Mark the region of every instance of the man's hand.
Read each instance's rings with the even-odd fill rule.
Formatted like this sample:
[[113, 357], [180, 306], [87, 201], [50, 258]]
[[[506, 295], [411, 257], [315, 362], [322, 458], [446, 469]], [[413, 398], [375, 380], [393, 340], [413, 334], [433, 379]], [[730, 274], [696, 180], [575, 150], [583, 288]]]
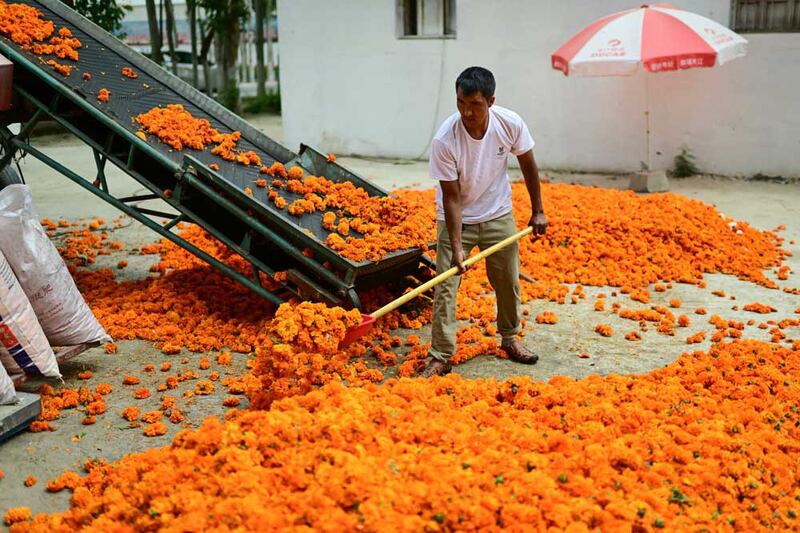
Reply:
[[459, 271], [458, 270], [458, 275], [464, 274], [468, 268], [464, 265], [464, 261], [466, 260], [463, 248], [459, 247], [455, 249], [454, 248], [451, 263], [451, 267], [457, 267]]
[[528, 225], [532, 227], [533, 229], [531, 236], [531, 240], [535, 240], [539, 235], [544, 235], [546, 231], [549, 224], [547, 219], [544, 213], [538, 212], [540, 213], [533, 213], [529, 221]]

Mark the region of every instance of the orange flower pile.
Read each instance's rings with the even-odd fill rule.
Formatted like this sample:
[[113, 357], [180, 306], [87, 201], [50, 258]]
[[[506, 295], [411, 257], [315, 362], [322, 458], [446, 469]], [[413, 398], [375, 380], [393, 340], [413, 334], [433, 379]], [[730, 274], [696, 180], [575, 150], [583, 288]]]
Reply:
[[[521, 242], [521, 259], [538, 278], [534, 283], [522, 282], [523, 299], [542, 298], [563, 302], [570, 293], [565, 276], [576, 274], [587, 284], [612, 280], [620, 283], [620, 292], [642, 299], [650, 298], [643, 288], [653, 278], [677, 281], [679, 272], [715, 271], [717, 263], [741, 277], [758, 281], [761, 266], [781, 260], [785, 254], [779, 247], [780, 239], [771, 233], [762, 233], [738, 222], [742, 235], [731, 231], [728, 222], [709, 206], [672, 195], [641, 197], [624, 192], [545, 184], [543, 189], [551, 217], [551, 233], [535, 242]], [[264, 333], [273, 327], [270, 306], [185, 251], [168, 242], [142, 247], [142, 253], [160, 253], [160, 261], [150, 269], [164, 275], [115, 284], [113, 271], [107, 269], [91, 272], [78, 270], [73, 273], [90, 306], [111, 335], [119, 339], [137, 338], [154, 341], [166, 353], [178, 353], [183, 347], [202, 352], [227, 348], [240, 352], [257, 351], [279, 361], [281, 348], [276, 352]], [[496, 353], [495, 305], [482, 263], [463, 275], [456, 316], [471, 323], [461, 333], [457, 363], [478, 355]], [[391, 315], [366, 341], [345, 352], [329, 354], [328, 378], [318, 368], [314, 373], [314, 385], [333, 379], [379, 379], [379, 371], [366, 367], [358, 358], [371, 349], [385, 367], [397, 365], [397, 359], [390, 346], [383, 346], [389, 327], [419, 328], [430, 320], [430, 308], [424, 305], [419, 315]], [[276, 163], [266, 172], [276, 178], [273, 187], [290, 189], [334, 203], [352, 228], [354, 218], [340, 195], [343, 191], [322, 178], [303, 177], [301, 168], [287, 169]], [[390, 223], [401, 219], [404, 213], [430, 213], [425, 231], [432, 231], [431, 192], [401, 191], [396, 199], [383, 199]], [[243, 273], [249, 274], [249, 264], [196, 226], [183, 225], [181, 236]], [[92, 259], [92, 253], [104, 253], [110, 245], [100, 232], [106, 223], [98, 223], [97, 233], [85, 230], [61, 248], [66, 257]], [[674, 335], [674, 327], [683, 325], [664, 307], [638, 311], [630, 319], [658, 321], [658, 332]], [[271, 375], [267, 380], [290, 380], [294, 374], [308, 376], [307, 363], [312, 360], [305, 355], [290, 366], [291, 358], [285, 357], [275, 372], [265, 370], [260, 377]], [[626, 232], [647, 242], [647, 253], [629, 253], [637, 247], [628, 241], [608, 241], [604, 224], [617, 224], [624, 219]], [[419, 367], [428, 346], [421, 345], [410, 348], [399, 374], [410, 375]], [[685, 228], [670, 235], [655, 224], [660, 208], [670, 213], [669, 223]], [[527, 208], [522, 185], [514, 184], [518, 221]], [[603, 218], [581, 207], [599, 205]], [[690, 242], [703, 241], [702, 253], [696, 253]], [[368, 204], [365, 197], [364, 212], [384, 213]], [[165, 390], [178, 384], [176, 376], [162, 385]], [[735, 336], [735, 328], [726, 328], [721, 335]], [[274, 280], [261, 279], [268, 288], [275, 288]], [[611, 310], [626, 316], [615, 301]], [[584, 294], [576, 289], [571, 296], [579, 298]], [[307, 384], [302, 381], [296, 390], [305, 390]], [[290, 347], [302, 355], [307, 351]]]
[[204, 150], [208, 144], [213, 143], [219, 132], [213, 128], [208, 120], [195, 118], [180, 104], [170, 104], [163, 108], [156, 107], [147, 112], [137, 116], [136, 120], [142, 127], [147, 132], [157, 136], [162, 142], [171, 146], [178, 151], [186, 147], [198, 150]]
[[209, 417], [198, 430], [181, 432], [170, 446], [131, 455], [113, 464], [90, 464], [85, 479], [64, 478], [62, 484], [75, 486], [69, 511], [60, 515], [38, 515], [33, 522], [15, 525], [11, 531], [71, 531], [86, 527], [112, 531], [117, 524], [135, 524], [144, 531], [167, 527], [185, 530], [314, 528], [336, 530], [381, 530], [388, 524], [406, 530], [531, 528], [565, 530], [726, 530], [797, 529], [800, 491], [797, 487], [800, 391], [792, 385], [800, 378], [800, 353], [757, 341], [739, 341], [684, 355], [668, 366], [644, 376], [593, 376], [580, 380], [558, 376], [546, 384], [516, 377], [500, 383], [492, 380], [464, 380], [455, 375], [431, 380], [391, 380], [382, 386], [346, 387], [334, 382], [308, 394], [274, 403], [270, 411], [245, 411], [230, 415], [227, 421]]
[[[621, 191], [562, 184], [544, 184], [542, 191], [550, 222], [547, 235], [532, 242], [528, 238], [521, 241], [521, 259], [523, 270], [535, 275], [540, 283], [554, 281], [587, 285], [641, 288], [658, 281], [700, 283], [704, 273], [721, 272], [768, 287], [775, 287], [775, 283], [765, 277], [763, 270], [776, 265], [788, 255], [779, 246], [783, 239], [771, 232], [762, 232], [744, 223], [723, 216], [711, 206], [673, 193], [639, 196], [631, 191]], [[530, 212], [530, 204], [524, 184], [514, 184], [513, 190], [515, 213], [519, 224], [527, 222]]]
[[[322, 227], [331, 232], [326, 241], [327, 245], [344, 257], [356, 261], [378, 261], [391, 252], [417, 247], [425, 248], [432, 241], [430, 199], [428, 194], [414, 191], [399, 191], [400, 197], [372, 197], [364, 190], [349, 182], [336, 183], [323, 177], [311, 176], [303, 177], [303, 170], [299, 167], [291, 167], [288, 171], [278, 162], [265, 172], [270, 175], [287, 177], [289, 181], [274, 180], [268, 191], [268, 196], [279, 210], [288, 206], [288, 213], [296, 216], [323, 211]], [[302, 196], [289, 204], [278, 192], [281, 188]], [[351, 235], [351, 230], [356, 231], [357, 235]]]
[[42, 412], [39, 420], [33, 422], [30, 427], [30, 431], [34, 432], [49, 431], [54, 431], [57, 429], [49, 423], [59, 418], [63, 409], [72, 409], [82, 406], [87, 420], [91, 419], [96, 415], [104, 414], [107, 408], [104, 396], [112, 393], [112, 386], [107, 383], [99, 383], [93, 392], [83, 386], [78, 389], [64, 389], [57, 391], [47, 384], [43, 385], [39, 391], [42, 404]]
[[[361, 323], [361, 313], [357, 310], [346, 311], [340, 308], [330, 308], [322, 304], [304, 302], [297, 305], [285, 304], [279, 307], [270, 325], [268, 334], [256, 347], [256, 363], [253, 369], [253, 375], [256, 379], [250, 385], [251, 406], [266, 408], [276, 399], [306, 393], [316, 386], [321, 385], [339, 376], [352, 379], [356, 377], [360, 361], [353, 366], [352, 373], [348, 374], [349, 355], [338, 348], [348, 329]], [[384, 375], [376, 371], [375, 381], [379, 381]]]
[[[78, 62], [79, 56], [77, 49], [82, 46], [80, 41], [72, 36], [71, 31], [65, 27], [60, 28], [56, 36], [52, 36], [55, 30], [53, 22], [44, 19], [40, 10], [24, 4], [10, 3], [0, 0], [0, 33], [26, 50], [38, 56], [56, 56], [59, 60], [67, 59]], [[40, 59], [43, 63], [53, 67], [56, 71], [65, 76], [69, 76], [73, 67], [69, 65], [64, 65], [53, 59], [47, 60]]]
[[108, 89], [105, 88], [101, 88], [98, 93], [97, 98], [97, 100], [106, 103], [110, 100], [109, 99], [110, 93]]
[[[156, 135], [160, 141], [171, 146], [178, 151], [186, 147], [198, 150], [204, 150], [213, 143], [212, 154], [217, 155], [228, 161], [234, 161], [245, 166], [254, 165], [261, 165], [261, 158], [253, 151], [239, 151], [236, 147], [241, 136], [240, 132], [223, 133], [213, 128], [207, 119], [196, 118], [180, 104], [170, 104], [165, 107], [155, 107], [137, 116], [136, 121], [146, 132]], [[210, 166], [213, 170], [219, 170], [219, 166], [213, 162]]]

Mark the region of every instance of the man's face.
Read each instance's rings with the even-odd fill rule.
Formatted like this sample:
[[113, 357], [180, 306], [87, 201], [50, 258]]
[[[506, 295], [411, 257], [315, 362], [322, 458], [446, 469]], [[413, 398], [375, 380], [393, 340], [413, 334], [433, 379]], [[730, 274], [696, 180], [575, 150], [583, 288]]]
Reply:
[[484, 125], [488, 117], [489, 108], [493, 105], [495, 99], [494, 95], [487, 100], [480, 91], [476, 91], [468, 96], [465, 95], [460, 87], [457, 90], [457, 108], [465, 124], [470, 127]]

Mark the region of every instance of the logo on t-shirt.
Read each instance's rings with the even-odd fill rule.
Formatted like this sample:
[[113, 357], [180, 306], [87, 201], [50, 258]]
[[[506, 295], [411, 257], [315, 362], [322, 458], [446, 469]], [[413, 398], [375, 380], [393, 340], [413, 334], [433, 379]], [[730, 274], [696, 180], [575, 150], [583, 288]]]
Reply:
[[498, 149], [496, 156], [499, 157], [505, 155], [505, 148], [502, 146], [501, 145]]

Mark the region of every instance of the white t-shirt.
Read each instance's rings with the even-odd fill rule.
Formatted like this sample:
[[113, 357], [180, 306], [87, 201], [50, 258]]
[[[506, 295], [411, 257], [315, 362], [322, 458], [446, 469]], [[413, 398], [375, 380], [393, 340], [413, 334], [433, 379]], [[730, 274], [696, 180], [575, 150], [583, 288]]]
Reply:
[[[489, 124], [484, 137], [479, 140], [472, 138], [466, 130], [459, 113], [454, 114], [444, 121], [432, 141], [429, 169], [430, 177], [440, 181], [452, 181], [459, 180], [462, 204], [462, 223], [475, 224], [495, 219], [512, 211], [511, 189], [507, 171], [509, 154], [520, 155], [532, 149], [535, 143], [526, 125], [519, 115], [507, 109], [494, 105], [489, 109]], [[441, 188], [436, 187], [437, 220], [445, 221]]]

